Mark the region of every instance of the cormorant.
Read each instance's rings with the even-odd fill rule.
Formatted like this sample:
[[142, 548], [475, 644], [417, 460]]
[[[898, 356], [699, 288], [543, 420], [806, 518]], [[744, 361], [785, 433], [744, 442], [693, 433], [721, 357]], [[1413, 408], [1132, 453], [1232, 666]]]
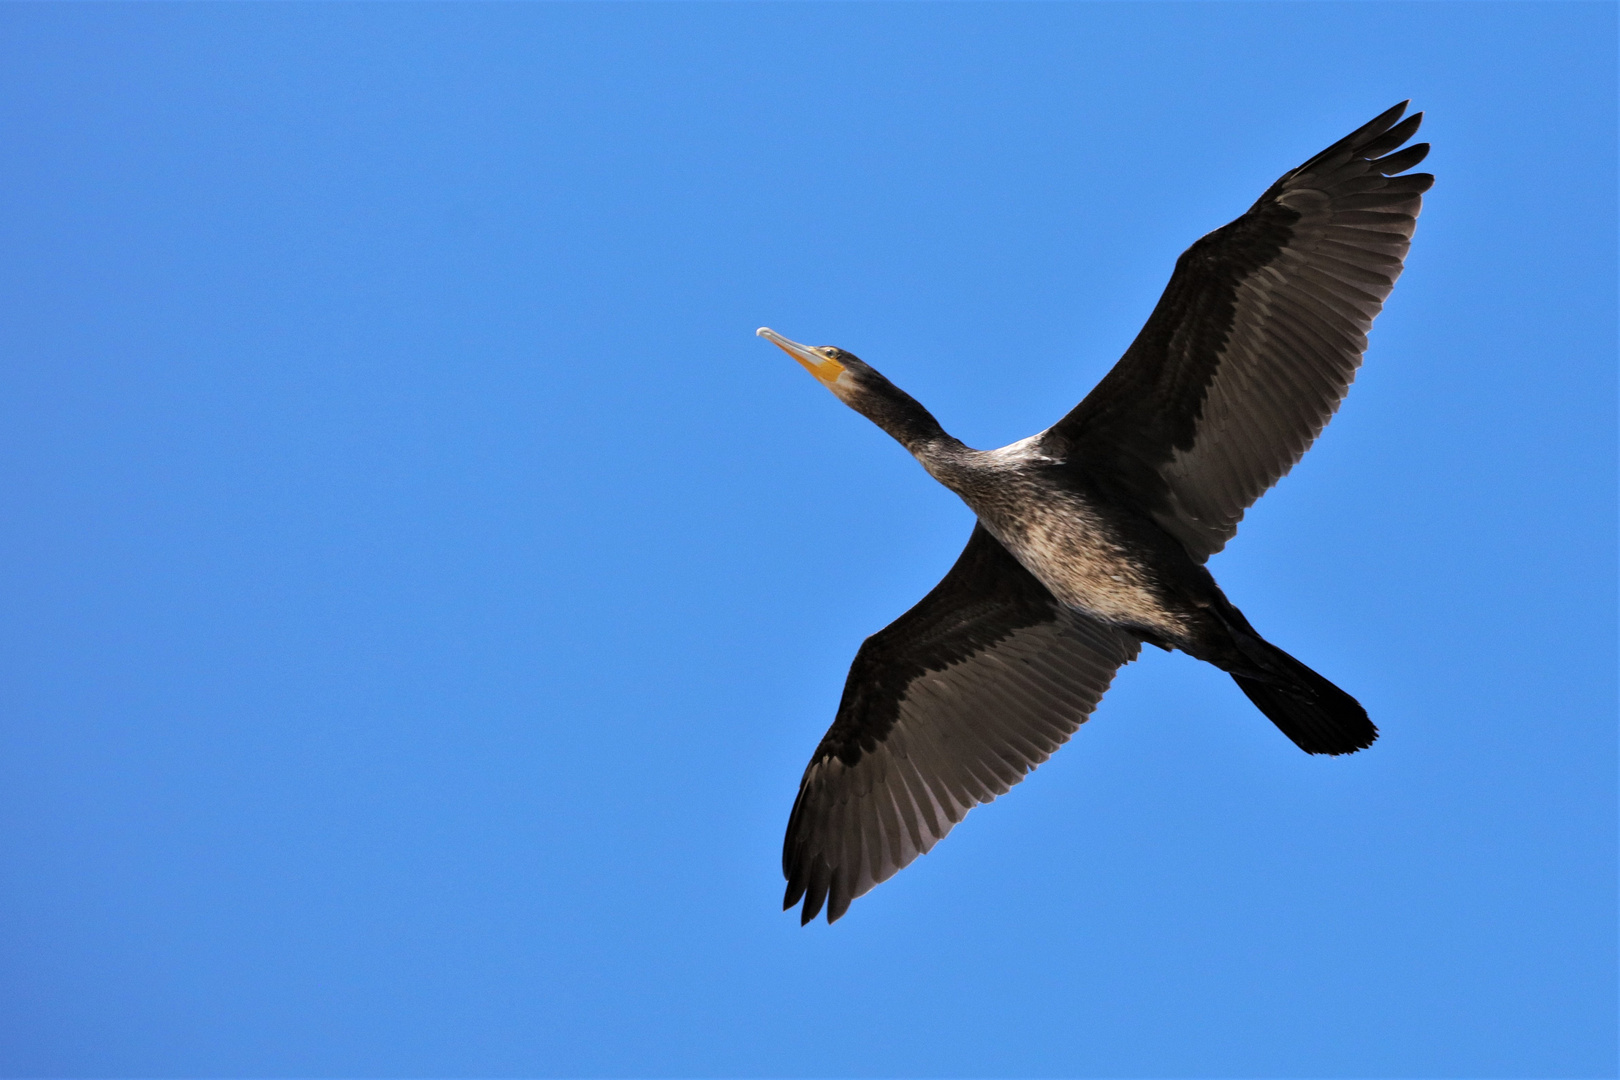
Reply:
[[1229, 673], [1258, 709], [1306, 753], [1339, 755], [1367, 748], [1378, 735], [1358, 701], [1259, 635], [1203, 566], [1233, 536], [1245, 510], [1297, 462], [1336, 410], [1362, 358], [1369, 329], [1402, 269], [1430, 174], [1401, 174], [1427, 156], [1427, 143], [1397, 150], [1419, 129], [1421, 112], [1402, 120], [1404, 101], [1278, 179], [1243, 216], [1201, 238], [1180, 256], [1165, 292], [1124, 356], [1076, 408], [1043, 432], [993, 451], [975, 451], [948, 434], [925, 408], [860, 359], [840, 348], [804, 346], [763, 327], [757, 332], [790, 354], [836, 396], [890, 434], [974, 511], [978, 520], [959, 559], [938, 585], [913, 608], [864, 642], [853, 662], [834, 721], [804, 772], [784, 842], [785, 910], [802, 900], [805, 924], [825, 906], [829, 923], [843, 916], [851, 901], [931, 849], [972, 807], [1004, 793], [1072, 736], [1143, 642], [1188, 653]]

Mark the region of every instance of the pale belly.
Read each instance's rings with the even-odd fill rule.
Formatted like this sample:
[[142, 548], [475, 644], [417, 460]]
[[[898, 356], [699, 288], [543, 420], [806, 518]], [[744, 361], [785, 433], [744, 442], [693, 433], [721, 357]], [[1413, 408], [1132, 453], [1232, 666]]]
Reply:
[[1079, 499], [1063, 499], [1032, 512], [1027, 506], [1017, 517], [1005, 518], [990, 507], [979, 516], [999, 541], [1065, 605], [1114, 624], [1150, 628], [1174, 640], [1188, 629], [1184, 618], [1171, 609], [1107, 527]]

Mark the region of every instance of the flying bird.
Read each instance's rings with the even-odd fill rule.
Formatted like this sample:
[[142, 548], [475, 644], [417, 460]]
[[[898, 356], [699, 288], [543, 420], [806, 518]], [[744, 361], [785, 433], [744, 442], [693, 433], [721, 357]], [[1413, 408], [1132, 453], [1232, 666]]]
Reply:
[[1071, 737], [1143, 642], [1188, 654], [1226, 671], [1260, 711], [1306, 753], [1341, 755], [1371, 746], [1378, 733], [1357, 700], [1259, 635], [1203, 565], [1231, 539], [1244, 512], [1297, 462], [1337, 409], [1362, 359], [1368, 331], [1399, 276], [1431, 174], [1406, 173], [1429, 152], [1427, 143], [1402, 148], [1421, 124], [1402, 102], [1281, 177], [1241, 217], [1201, 238], [1180, 256], [1165, 292], [1123, 357], [1080, 404], [1047, 430], [994, 451], [973, 450], [947, 433], [929, 411], [866, 363], [841, 348], [803, 346], [765, 327], [759, 330], [843, 401], [895, 438], [978, 515], [965, 549], [942, 581], [914, 607], [864, 642], [853, 661], [834, 721], [811, 757], [791, 812], [783, 850], [787, 910], [802, 900], [801, 922], [842, 917], [850, 903], [933, 847], [971, 808], [1003, 794]]

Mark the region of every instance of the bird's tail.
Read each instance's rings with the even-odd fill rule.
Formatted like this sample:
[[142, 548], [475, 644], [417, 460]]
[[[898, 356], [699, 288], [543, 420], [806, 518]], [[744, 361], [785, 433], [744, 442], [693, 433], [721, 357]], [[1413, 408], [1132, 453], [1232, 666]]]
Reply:
[[1253, 666], [1242, 674], [1231, 672], [1239, 688], [1286, 736], [1307, 753], [1335, 755], [1351, 753], [1372, 745], [1379, 733], [1360, 704], [1347, 693], [1287, 653], [1251, 633], [1239, 635], [1239, 647]]
[[1250, 701], [1302, 750], [1314, 754], [1341, 755], [1368, 748], [1379, 735], [1361, 705], [1344, 691], [1258, 634], [1239, 610], [1223, 597], [1218, 597], [1212, 611], [1225, 626], [1229, 639], [1219, 658], [1208, 657], [1229, 673]]

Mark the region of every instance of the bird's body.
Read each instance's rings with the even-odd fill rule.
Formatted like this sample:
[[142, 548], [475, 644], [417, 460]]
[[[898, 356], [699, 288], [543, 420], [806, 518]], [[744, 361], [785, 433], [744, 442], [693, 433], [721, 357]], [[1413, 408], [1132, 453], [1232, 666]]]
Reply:
[[1172, 540], [1156, 527], [1107, 503], [1062, 461], [1042, 454], [1037, 441], [1023, 440], [997, 451], [960, 453], [942, 467], [923, 460], [930, 473], [963, 498], [991, 534], [1065, 606], [1108, 623], [1135, 631], [1148, 638], [1179, 643], [1193, 622], [1164, 571], [1196, 571]]
[[1082, 403], [1048, 430], [997, 450], [975, 451], [948, 434], [927, 410], [858, 358], [840, 349], [804, 346], [761, 329], [846, 403], [886, 430], [974, 511], [979, 521], [956, 565], [926, 598], [862, 646], [852, 666], [837, 716], [805, 771], [785, 840], [786, 907], [803, 899], [806, 923], [826, 904], [830, 922], [853, 900], [927, 850], [974, 806], [1004, 792], [1069, 738], [1143, 642], [1182, 651], [1227, 671], [1256, 706], [1307, 753], [1345, 754], [1369, 746], [1378, 734], [1355, 699], [1260, 636], [1223, 593], [1203, 564], [1234, 532], [1244, 510], [1295, 463], [1337, 408], [1366, 346], [1365, 334], [1398, 276], [1429, 175], [1396, 176], [1427, 153], [1423, 143], [1391, 154], [1416, 131], [1421, 113], [1397, 123], [1403, 103], [1282, 177], [1244, 216], [1198, 241], [1181, 258], [1165, 294], [1125, 356]]

